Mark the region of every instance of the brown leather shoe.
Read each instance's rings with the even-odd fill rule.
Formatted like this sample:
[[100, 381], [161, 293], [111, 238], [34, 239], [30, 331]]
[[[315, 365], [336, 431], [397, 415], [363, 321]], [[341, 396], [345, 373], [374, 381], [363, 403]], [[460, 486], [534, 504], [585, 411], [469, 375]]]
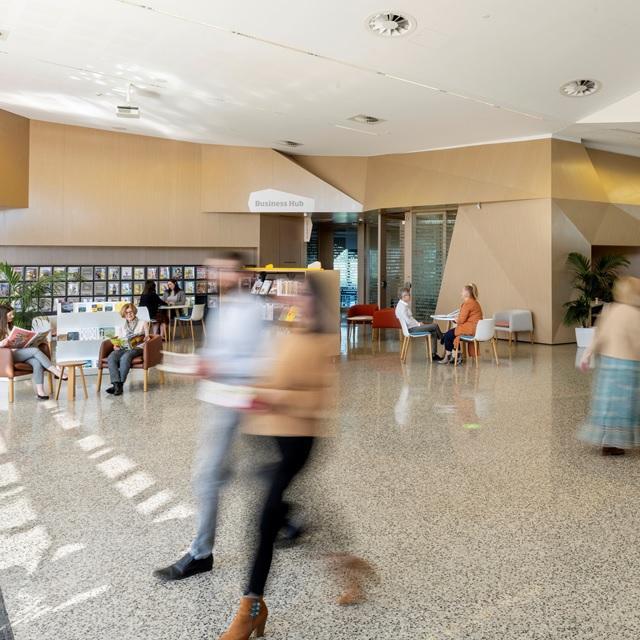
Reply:
[[230, 626], [225, 633], [221, 636], [219, 640], [248, 640], [255, 631], [255, 637], [259, 638], [264, 636], [265, 627], [268, 615], [268, 611], [265, 603], [262, 597], [258, 598], [246, 596], [242, 596], [239, 609]]
[[625, 450], [620, 448], [607, 446], [603, 446], [601, 452], [603, 456], [619, 456], [625, 454]]

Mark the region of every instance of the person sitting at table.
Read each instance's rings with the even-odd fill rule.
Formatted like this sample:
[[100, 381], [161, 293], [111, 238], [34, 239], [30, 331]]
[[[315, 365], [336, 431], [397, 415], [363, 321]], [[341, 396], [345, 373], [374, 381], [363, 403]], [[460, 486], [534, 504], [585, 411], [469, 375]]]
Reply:
[[106, 393], [118, 396], [123, 394], [123, 385], [127, 377], [133, 361], [137, 357], [142, 356], [143, 352], [140, 339], [145, 342], [149, 339], [149, 328], [148, 323], [138, 318], [136, 305], [127, 302], [122, 308], [120, 313], [124, 320], [124, 324], [116, 328], [116, 337], [119, 343], [114, 345], [114, 349], [109, 355], [107, 360], [112, 386], [106, 389]]
[[432, 359], [439, 362], [443, 358], [437, 354], [437, 346], [438, 340], [442, 338], [442, 333], [437, 323], [431, 323], [427, 324], [417, 321], [413, 316], [411, 309], [411, 292], [409, 288], [403, 288], [400, 294], [400, 298], [396, 306], [395, 313], [396, 317], [406, 325], [409, 333], [419, 335], [427, 333], [434, 333], [436, 337], [432, 342]]
[[176, 279], [172, 278], [167, 283], [162, 296], [164, 302], [169, 305], [184, 305], [186, 301], [185, 292], [180, 287]]
[[[456, 321], [456, 326], [445, 333], [442, 338], [442, 342], [445, 348], [445, 357], [440, 364], [448, 364], [453, 362], [452, 353], [455, 347], [459, 345], [460, 340], [460, 336], [474, 336], [478, 322], [483, 318], [483, 312], [478, 300], [478, 291], [477, 286], [473, 283], [469, 283], [463, 287], [461, 294], [462, 300], [462, 304]], [[459, 357], [458, 364], [461, 364], [461, 357]]]
[[164, 300], [157, 295], [155, 282], [152, 280], [147, 280], [142, 294], [139, 300], [139, 306], [145, 306], [148, 310], [150, 319], [160, 327], [160, 334], [164, 340], [167, 333], [167, 328], [169, 324], [169, 317], [167, 311], [158, 308], [164, 304]]
[[[40, 400], [48, 400], [49, 396], [45, 394], [44, 385], [44, 370], [51, 372], [58, 379], [61, 374], [61, 369], [53, 364], [47, 356], [36, 346], [32, 347], [17, 349], [11, 349], [13, 362], [16, 363], [25, 363], [31, 366], [33, 371], [33, 378], [35, 382], [37, 398]], [[2, 304], [0, 307], [0, 348], [5, 348], [8, 341], [8, 337], [12, 330], [15, 311], [10, 305]], [[67, 379], [66, 374], [63, 379]]]

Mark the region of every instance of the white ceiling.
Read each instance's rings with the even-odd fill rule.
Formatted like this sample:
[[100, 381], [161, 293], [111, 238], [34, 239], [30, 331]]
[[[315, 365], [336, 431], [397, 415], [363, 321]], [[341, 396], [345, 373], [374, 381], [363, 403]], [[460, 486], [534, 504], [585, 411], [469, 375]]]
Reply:
[[[640, 90], [640, 38], [640, 2], [636, 0], [533, 0], [394, 0], [393, 9], [417, 18], [417, 30], [397, 39], [385, 39], [367, 32], [364, 21], [371, 14], [391, 7], [375, 0], [151, 0], [0, 0], [0, 31], [9, 30], [7, 40], [0, 39], [0, 107], [33, 118], [107, 129], [124, 126], [130, 132], [200, 142], [270, 147], [283, 138], [304, 143], [296, 152], [307, 154], [364, 155], [411, 151], [558, 134], [579, 137], [582, 126], [599, 127], [624, 113], [627, 123], [640, 120], [631, 97]], [[598, 94], [580, 99], [562, 97], [558, 88], [567, 81], [585, 77], [598, 79], [604, 85]], [[115, 118], [115, 105], [123, 103], [128, 81], [137, 85], [132, 97], [143, 113], [139, 121]], [[362, 112], [386, 120], [375, 126], [358, 125], [347, 119]], [[619, 146], [640, 146], [640, 137], [629, 133]]]

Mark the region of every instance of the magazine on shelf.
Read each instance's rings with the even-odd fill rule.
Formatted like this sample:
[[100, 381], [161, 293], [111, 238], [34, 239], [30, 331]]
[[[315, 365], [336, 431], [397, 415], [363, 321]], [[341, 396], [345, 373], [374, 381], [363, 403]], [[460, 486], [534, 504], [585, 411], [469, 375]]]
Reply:
[[273, 282], [270, 280], [266, 279], [263, 283], [260, 289], [260, 295], [267, 295], [271, 289]]
[[255, 282], [251, 290], [252, 295], [253, 294], [259, 294], [262, 286], [263, 285], [263, 281], [262, 280], [258, 278]]
[[35, 346], [45, 341], [50, 329], [40, 332], [23, 329], [18, 327], [14, 327], [9, 334], [7, 338], [7, 342], [4, 346], [11, 349], [20, 349]]

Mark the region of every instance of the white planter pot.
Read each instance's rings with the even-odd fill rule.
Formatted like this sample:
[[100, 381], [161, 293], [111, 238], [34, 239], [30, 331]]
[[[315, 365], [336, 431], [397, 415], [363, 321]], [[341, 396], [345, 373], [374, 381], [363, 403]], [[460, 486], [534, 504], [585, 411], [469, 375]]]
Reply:
[[595, 328], [591, 327], [592, 328], [576, 328], [575, 330], [577, 346], [579, 348], [585, 348], [589, 347], [593, 339], [595, 331]]

